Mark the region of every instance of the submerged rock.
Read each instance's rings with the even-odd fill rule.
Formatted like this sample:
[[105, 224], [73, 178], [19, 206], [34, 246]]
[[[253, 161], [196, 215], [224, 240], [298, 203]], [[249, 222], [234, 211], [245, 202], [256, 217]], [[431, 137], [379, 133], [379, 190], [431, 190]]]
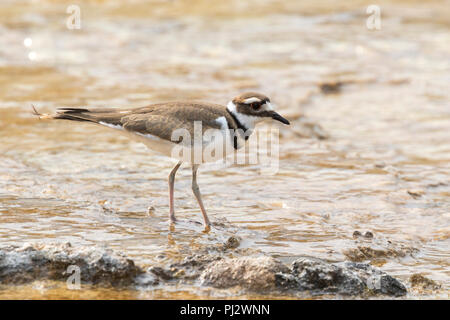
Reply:
[[427, 278], [424, 276], [420, 274], [413, 274], [409, 279], [410, 282], [412, 287], [416, 289], [433, 291], [434, 290], [439, 290], [442, 286], [436, 282], [432, 280]]
[[348, 249], [343, 251], [343, 253], [346, 257], [352, 261], [357, 262], [361, 262], [367, 260], [393, 258], [401, 258], [411, 254], [417, 251], [413, 248], [407, 247], [398, 247], [382, 248], [374, 246], [359, 245], [355, 248]]
[[80, 280], [81, 283], [101, 284], [108, 284], [116, 286], [123, 286], [130, 285], [134, 280], [137, 275], [143, 272], [139, 267], [135, 266], [134, 262], [122, 255], [107, 249], [92, 247], [72, 247], [69, 242], [65, 244], [53, 244], [49, 245], [35, 244], [27, 244], [21, 247], [11, 247], [0, 249], [0, 282], [6, 284], [16, 284], [29, 282], [38, 279], [67, 280], [74, 272], [79, 272]]
[[385, 261], [386, 259], [393, 258], [402, 258], [415, 253], [418, 252], [418, 249], [402, 243], [390, 241], [390, 240], [380, 237], [374, 237], [373, 232], [367, 231], [364, 235], [357, 230], [353, 234], [353, 236], [355, 247], [343, 250], [342, 253], [350, 260], [354, 262], [361, 262], [369, 260], [373, 263]]

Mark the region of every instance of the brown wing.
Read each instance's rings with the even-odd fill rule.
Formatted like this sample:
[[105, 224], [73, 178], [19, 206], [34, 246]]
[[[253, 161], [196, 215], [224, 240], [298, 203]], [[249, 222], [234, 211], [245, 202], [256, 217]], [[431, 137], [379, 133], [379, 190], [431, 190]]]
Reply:
[[169, 141], [178, 142], [183, 140], [178, 138], [185, 133], [180, 131], [178, 135], [176, 130], [186, 130], [192, 138], [194, 130], [193, 122], [180, 120], [176, 118], [168, 116], [148, 113], [145, 114], [132, 114], [121, 119], [122, 125], [125, 130], [132, 132], [139, 133], [144, 135], [149, 134]]
[[225, 107], [219, 106], [215, 107], [207, 105], [201, 104], [171, 103], [172, 104], [154, 105], [133, 110], [129, 115], [124, 116], [121, 120], [124, 129], [128, 131], [144, 134], [150, 134], [157, 137], [175, 142], [183, 141], [180, 137], [184, 137], [186, 133], [181, 130], [186, 130], [190, 137], [190, 142], [194, 139], [195, 122], [198, 121], [197, 128], [201, 125], [202, 134], [208, 129], [212, 128], [217, 129], [221, 128], [220, 123], [215, 120], [222, 115], [221, 109]]
[[194, 135], [194, 121], [200, 121], [202, 125], [202, 133], [209, 128], [221, 129], [221, 124], [215, 120], [223, 115], [228, 120], [229, 117], [224, 106], [199, 103], [173, 102], [174, 103], [157, 104], [144, 107], [131, 109], [99, 108], [92, 109], [82, 108], [59, 108], [56, 114], [52, 116], [44, 116], [47, 118], [72, 120], [77, 121], [86, 121], [103, 124], [118, 126], [128, 131], [144, 134], [149, 134], [163, 139], [170, 140], [174, 131], [178, 129], [187, 129], [192, 138]]

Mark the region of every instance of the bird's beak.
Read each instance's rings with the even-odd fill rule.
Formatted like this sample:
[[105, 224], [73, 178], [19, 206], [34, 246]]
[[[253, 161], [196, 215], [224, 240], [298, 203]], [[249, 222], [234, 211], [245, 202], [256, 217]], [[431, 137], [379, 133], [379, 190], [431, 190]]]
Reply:
[[289, 121], [276, 112], [273, 111], [272, 118], [272, 119], [282, 122], [284, 124], [289, 125], [290, 123]]

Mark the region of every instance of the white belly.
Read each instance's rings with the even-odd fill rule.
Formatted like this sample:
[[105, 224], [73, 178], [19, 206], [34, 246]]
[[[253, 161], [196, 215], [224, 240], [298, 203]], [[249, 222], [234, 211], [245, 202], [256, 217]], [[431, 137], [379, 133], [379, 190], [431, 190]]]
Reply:
[[217, 129], [208, 131], [201, 137], [201, 141], [194, 141], [194, 146], [188, 142], [184, 143], [182, 142], [178, 144], [158, 137], [153, 135], [137, 133], [128, 131], [119, 126], [115, 126], [107, 124], [99, 123], [103, 125], [118, 131], [135, 141], [142, 143], [152, 150], [169, 157], [193, 164], [199, 164], [209, 162], [215, 162], [224, 158], [235, 151], [232, 141], [227, 131]]

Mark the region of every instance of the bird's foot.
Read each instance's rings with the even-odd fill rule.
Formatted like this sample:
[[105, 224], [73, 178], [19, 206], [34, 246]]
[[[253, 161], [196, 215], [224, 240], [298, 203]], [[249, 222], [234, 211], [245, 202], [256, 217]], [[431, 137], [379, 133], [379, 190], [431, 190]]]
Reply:
[[202, 232], [206, 233], [209, 233], [211, 230], [211, 224], [208, 220], [206, 223], [205, 221], [204, 227], [204, 231]]

